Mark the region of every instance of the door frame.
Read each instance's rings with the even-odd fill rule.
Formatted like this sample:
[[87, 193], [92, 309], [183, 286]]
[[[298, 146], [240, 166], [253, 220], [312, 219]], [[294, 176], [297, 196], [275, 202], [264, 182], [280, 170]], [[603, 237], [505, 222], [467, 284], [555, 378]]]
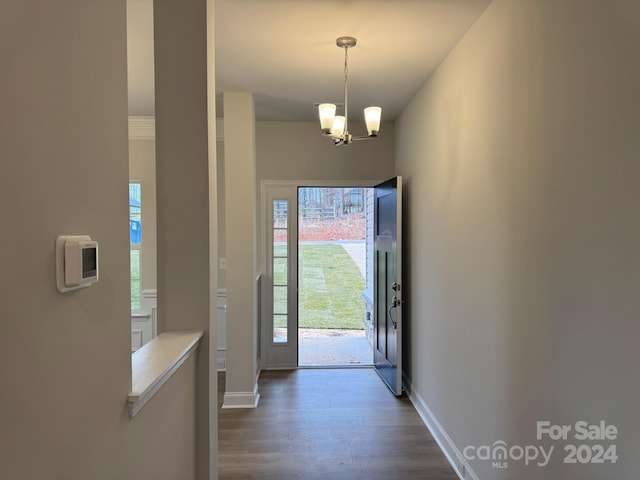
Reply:
[[[258, 328], [260, 341], [259, 349], [260, 353], [258, 364], [260, 369], [298, 369], [298, 338], [297, 311], [296, 315], [296, 325], [290, 335], [295, 331], [295, 339], [290, 337], [290, 341], [295, 343], [295, 355], [291, 353], [287, 361], [279, 361], [275, 364], [270, 364], [269, 359], [270, 349], [279, 347], [272, 345], [272, 334], [271, 329], [273, 320], [269, 318], [271, 295], [269, 291], [271, 287], [267, 274], [268, 268], [269, 248], [272, 248], [272, 240], [268, 234], [270, 230], [268, 216], [270, 212], [270, 206], [268, 201], [271, 191], [283, 189], [290, 189], [295, 199], [294, 205], [290, 205], [290, 214], [295, 216], [295, 242], [297, 247], [297, 224], [298, 206], [297, 195], [299, 187], [329, 187], [333, 188], [350, 187], [363, 187], [372, 188], [383, 180], [261, 180], [258, 211], [260, 215], [257, 234], [258, 250], [257, 267], [259, 272], [266, 281], [261, 282], [259, 322]], [[296, 256], [295, 267], [293, 262], [289, 262], [288, 269], [295, 268], [295, 286], [290, 284], [289, 294], [295, 294], [297, 306], [297, 254]], [[290, 291], [295, 288], [294, 292]]]

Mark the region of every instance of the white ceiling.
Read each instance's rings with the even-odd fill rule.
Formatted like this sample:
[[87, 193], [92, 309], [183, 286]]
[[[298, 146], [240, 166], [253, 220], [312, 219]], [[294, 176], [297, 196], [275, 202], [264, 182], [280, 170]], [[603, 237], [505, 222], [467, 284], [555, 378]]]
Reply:
[[[344, 52], [335, 45], [335, 38], [345, 35], [357, 36], [358, 45], [349, 51], [349, 113], [356, 117], [368, 105], [380, 105], [383, 110], [383, 120], [394, 120], [438, 65], [489, 4], [489, 0], [216, 0], [215, 20], [216, 36], [216, 91], [250, 91], [254, 93], [257, 120], [316, 121], [317, 113], [314, 103], [328, 102], [343, 103], [343, 74]], [[152, 0], [128, 0], [129, 83], [131, 115], [153, 115]]]

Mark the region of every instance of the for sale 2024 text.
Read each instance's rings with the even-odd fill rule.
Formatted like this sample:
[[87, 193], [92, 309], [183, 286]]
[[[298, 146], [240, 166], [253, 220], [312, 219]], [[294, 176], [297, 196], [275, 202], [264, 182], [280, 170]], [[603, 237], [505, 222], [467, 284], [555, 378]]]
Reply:
[[[607, 425], [604, 420], [596, 424], [590, 424], [585, 421], [579, 421], [572, 425], [557, 425], [547, 421], [538, 421], [536, 431], [537, 439], [542, 440], [546, 438], [556, 441], [562, 440], [566, 441], [570, 439], [582, 442], [587, 441], [593, 441], [610, 442], [616, 440], [618, 436], [618, 428], [613, 425]], [[564, 446], [565, 455], [563, 463], [616, 463], [618, 458], [615, 444], [604, 445], [600, 443], [588, 444], [584, 443], [580, 444], [570, 443]]]

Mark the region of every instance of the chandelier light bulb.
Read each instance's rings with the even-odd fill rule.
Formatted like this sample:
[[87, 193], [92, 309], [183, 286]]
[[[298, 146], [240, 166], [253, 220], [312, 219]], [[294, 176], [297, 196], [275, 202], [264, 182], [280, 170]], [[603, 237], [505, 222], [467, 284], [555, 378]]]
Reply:
[[364, 109], [365, 119], [369, 136], [377, 136], [380, 128], [381, 112], [381, 107], [372, 106]]
[[329, 134], [335, 117], [336, 105], [328, 103], [324, 103], [319, 105], [318, 109], [320, 122], [323, 133]]
[[333, 137], [342, 138], [344, 134], [345, 120], [345, 116], [335, 116], [331, 129], [331, 134]]

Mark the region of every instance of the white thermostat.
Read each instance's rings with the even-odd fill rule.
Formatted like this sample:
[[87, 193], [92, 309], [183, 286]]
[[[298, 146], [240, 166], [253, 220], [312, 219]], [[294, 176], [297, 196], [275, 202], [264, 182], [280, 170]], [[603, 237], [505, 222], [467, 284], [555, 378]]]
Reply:
[[87, 235], [62, 235], [57, 237], [56, 242], [56, 276], [57, 288], [60, 293], [63, 293], [81, 288], [87, 287], [98, 281], [99, 274], [98, 261], [98, 242], [93, 240]]

